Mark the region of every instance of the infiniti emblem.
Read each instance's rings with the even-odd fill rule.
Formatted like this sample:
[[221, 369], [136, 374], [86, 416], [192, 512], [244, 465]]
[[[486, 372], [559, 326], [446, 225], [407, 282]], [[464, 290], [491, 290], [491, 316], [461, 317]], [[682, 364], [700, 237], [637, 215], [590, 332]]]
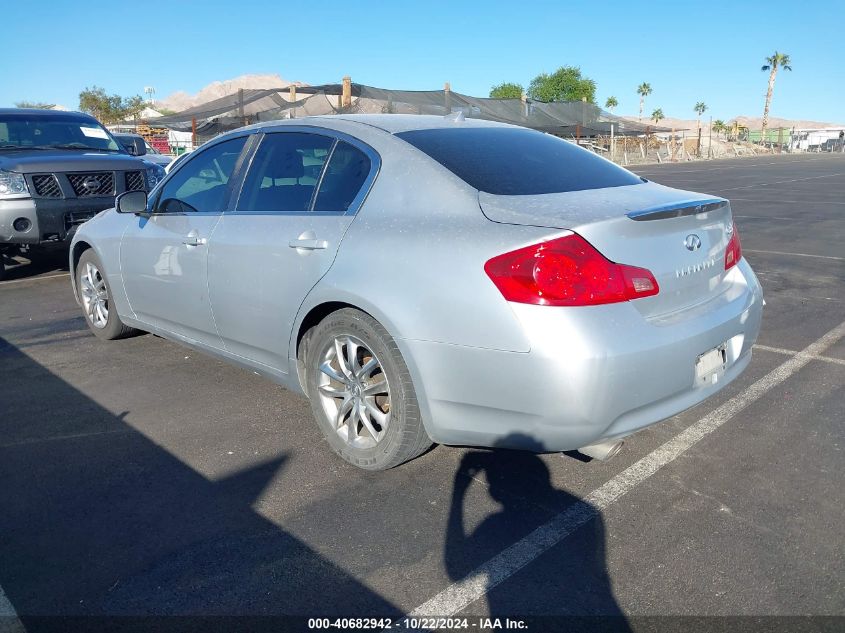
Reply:
[[89, 177], [82, 182], [83, 186], [90, 191], [94, 191], [100, 188], [101, 184], [97, 178], [93, 177]]
[[687, 250], [691, 251], [695, 251], [699, 249], [702, 244], [701, 240], [698, 235], [694, 234], [690, 234], [685, 238], [684, 243]]

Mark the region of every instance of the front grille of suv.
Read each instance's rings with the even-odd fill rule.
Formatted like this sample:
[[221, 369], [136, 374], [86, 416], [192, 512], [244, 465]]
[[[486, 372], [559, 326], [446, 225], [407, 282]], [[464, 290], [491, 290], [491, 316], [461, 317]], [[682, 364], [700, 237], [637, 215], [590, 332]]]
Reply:
[[126, 191], [144, 190], [145, 184], [144, 173], [140, 171], [129, 171], [125, 173], [125, 185]]
[[115, 184], [114, 179], [114, 174], [111, 172], [89, 172], [87, 173], [77, 173], [67, 174], [67, 177], [77, 197], [109, 196], [114, 195]]
[[32, 177], [32, 181], [36, 194], [41, 197], [48, 198], [61, 198], [62, 194], [61, 189], [54, 175], [50, 174], [41, 174]]
[[73, 212], [65, 214], [64, 218], [65, 220], [65, 230], [69, 231], [72, 227], [80, 225], [87, 221], [96, 215], [99, 211], [83, 211], [79, 212]]

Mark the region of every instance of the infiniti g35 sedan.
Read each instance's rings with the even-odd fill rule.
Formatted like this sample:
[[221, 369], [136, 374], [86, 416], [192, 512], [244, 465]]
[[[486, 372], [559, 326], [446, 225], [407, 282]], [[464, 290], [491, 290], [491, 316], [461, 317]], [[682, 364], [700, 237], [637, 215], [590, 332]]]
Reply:
[[95, 336], [113, 340], [141, 330], [172, 339], [252, 370], [308, 397], [320, 431], [337, 454], [363, 469], [388, 469], [421, 454], [434, 443], [555, 451], [576, 450], [603, 459], [619, 449], [620, 439], [702, 402], [732, 381], [747, 367], [760, 325], [763, 301], [760, 284], [744, 258], [728, 200], [657, 185], [565, 140], [529, 129], [485, 121], [410, 115], [341, 115], [264, 123], [227, 133], [193, 152], [150, 192], [130, 192], [78, 229], [70, 253], [74, 293]]

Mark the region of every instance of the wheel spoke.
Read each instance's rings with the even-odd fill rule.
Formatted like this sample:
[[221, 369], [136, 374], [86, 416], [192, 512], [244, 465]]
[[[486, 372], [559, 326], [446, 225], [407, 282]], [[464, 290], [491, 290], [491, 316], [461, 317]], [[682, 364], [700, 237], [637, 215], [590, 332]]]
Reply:
[[341, 397], [346, 398], [350, 397], [350, 393], [348, 389], [340, 389], [333, 387], [330, 383], [325, 385], [319, 385], [318, 388], [320, 392], [330, 397], [335, 398]]
[[359, 409], [359, 414], [362, 424], [367, 430], [375, 441], [379, 441], [385, 428], [382, 427], [382, 433], [379, 433], [375, 428], [370, 417], [369, 409], [364, 405]]
[[87, 296], [94, 294], [95, 290], [90, 280], [86, 275], [82, 275], [80, 278], [83, 294]]
[[361, 368], [358, 358], [358, 353], [359, 345], [350, 338], [347, 337], [346, 342], [346, 348], [347, 366], [352, 376], [357, 376]]
[[96, 308], [97, 302], [95, 298], [91, 298], [88, 302], [86, 309], [89, 317], [93, 322]]
[[369, 376], [375, 368], [379, 367], [379, 364], [375, 357], [371, 357], [369, 361], [368, 361], [360, 368], [356, 374], [357, 378], [365, 378]]
[[337, 363], [341, 371], [347, 379], [351, 378], [352, 374], [348, 366], [346, 358], [344, 354], [343, 343], [338, 337], [334, 341]]
[[387, 381], [383, 380], [378, 382], [372, 383], [366, 386], [362, 391], [362, 395], [368, 396], [372, 396], [385, 394], [389, 394]]
[[339, 373], [330, 365], [329, 361], [325, 361], [319, 366], [320, 371], [332, 379], [343, 384], [348, 385], [348, 378], [344, 375]]
[[368, 399], [364, 399], [364, 404], [368, 413], [383, 430], [386, 428], [389, 416], [389, 413], [385, 413], [373, 402]]
[[347, 437], [349, 442], [353, 442], [359, 438], [358, 430], [358, 423], [360, 419], [359, 411], [357, 406], [353, 406], [346, 423], [347, 427]]
[[349, 413], [352, 408], [353, 404], [353, 400], [350, 398], [345, 398], [338, 407], [335, 422], [335, 428], [338, 429], [342, 426], [347, 413]]

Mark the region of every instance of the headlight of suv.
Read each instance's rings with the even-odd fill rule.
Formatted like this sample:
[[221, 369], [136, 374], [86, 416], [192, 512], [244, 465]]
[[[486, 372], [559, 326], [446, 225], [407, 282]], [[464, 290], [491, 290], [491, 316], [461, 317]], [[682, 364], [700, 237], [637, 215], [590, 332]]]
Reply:
[[29, 197], [29, 191], [23, 175], [18, 173], [0, 170], [0, 198], [4, 199], [15, 198]]
[[146, 173], [147, 184], [148, 190], [152, 190], [166, 175], [165, 169], [159, 165], [153, 165], [147, 168]]

